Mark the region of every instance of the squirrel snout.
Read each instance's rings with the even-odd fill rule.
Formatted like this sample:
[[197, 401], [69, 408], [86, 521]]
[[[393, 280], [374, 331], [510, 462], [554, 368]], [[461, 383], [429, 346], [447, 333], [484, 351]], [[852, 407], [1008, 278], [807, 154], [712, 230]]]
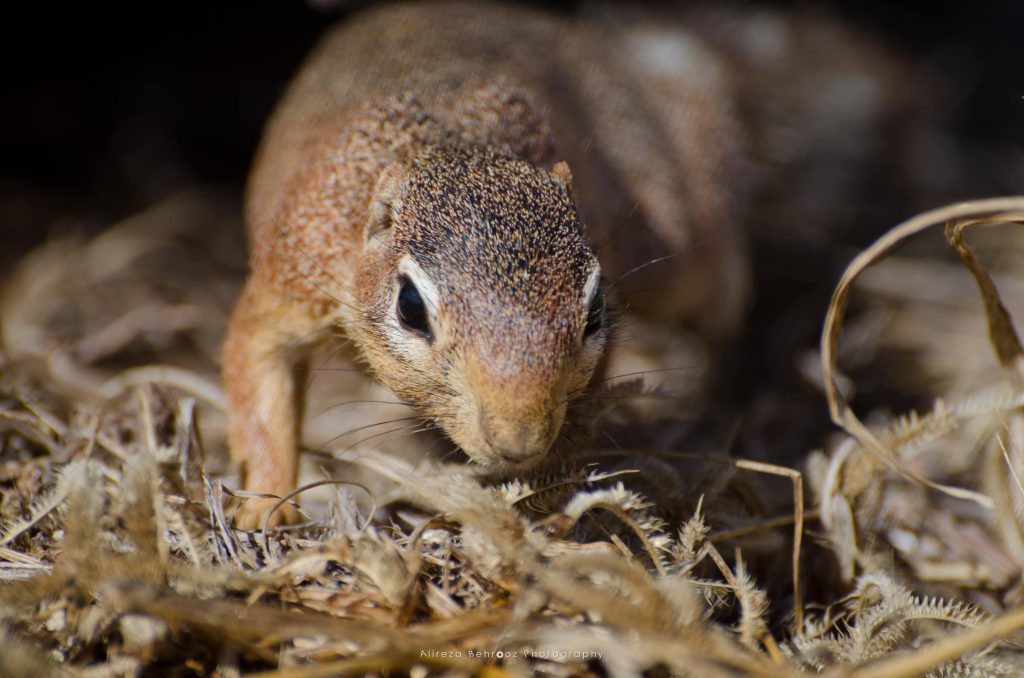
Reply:
[[514, 407], [507, 411], [496, 412], [479, 411], [478, 421], [480, 436], [488, 447], [495, 460], [513, 464], [519, 464], [542, 457], [551, 446], [555, 435], [560, 428], [563, 412], [539, 412], [515, 411]]
[[545, 453], [549, 445], [549, 436], [528, 424], [511, 424], [496, 434], [489, 428], [485, 427], [482, 435], [494, 454], [506, 462], [513, 463], [522, 463]]

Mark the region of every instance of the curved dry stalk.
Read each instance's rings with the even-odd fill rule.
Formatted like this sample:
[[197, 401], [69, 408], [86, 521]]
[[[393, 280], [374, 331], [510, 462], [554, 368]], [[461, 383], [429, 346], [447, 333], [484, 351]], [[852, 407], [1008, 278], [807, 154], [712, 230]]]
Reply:
[[[269, 546], [268, 535], [270, 519], [277, 509], [296, 496], [308, 490], [327, 485], [346, 485], [358, 487], [368, 494], [373, 501], [373, 508], [368, 515], [372, 516], [376, 509], [376, 499], [371, 491], [363, 485], [352, 481], [332, 479], [325, 479], [303, 485], [280, 497], [267, 513], [262, 526], [262, 545], [266, 555], [275, 566], [280, 565]], [[261, 495], [270, 498], [274, 495]], [[363, 528], [364, 529], [369, 525], [369, 521]]]
[[629, 514], [625, 509], [615, 503], [604, 501], [599, 501], [590, 505], [573, 520], [573, 526], [588, 513], [594, 510], [604, 510], [612, 514], [631, 530], [640, 541], [652, 563], [659, 575], [666, 575], [663, 563], [654, 546], [650, 541], [645, 531]]
[[222, 389], [213, 381], [189, 370], [168, 365], [149, 365], [128, 369], [107, 380], [100, 388], [100, 395], [106, 400], [110, 400], [129, 388], [154, 383], [174, 387], [204, 401], [222, 411], [227, 411], [226, 398]]
[[[922, 213], [896, 226], [860, 254], [848, 265], [834, 291], [826, 316], [820, 344], [823, 379], [832, 420], [891, 469], [904, 476], [951, 496], [976, 502], [990, 510], [993, 506], [991, 498], [978, 492], [941, 484], [926, 478], [906, 466], [868, 429], [852, 410], [838, 386], [837, 353], [839, 335], [854, 280], [866, 269], [892, 252], [895, 247], [911, 236], [928, 228], [945, 225], [952, 244], [973, 272], [981, 270], [962, 242], [962, 231], [969, 226], [1003, 223], [1024, 223], [1024, 197], [1006, 197], [960, 203]], [[991, 281], [986, 274], [977, 278], [981, 287], [992, 338], [999, 358], [1021, 363], [1019, 341], [1014, 349], [1006, 331], [1008, 318]]]
[[913, 653], [872, 663], [845, 675], [851, 678], [907, 678], [920, 675], [926, 671], [946, 662], [953, 660], [1017, 631], [1024, 627], [1024, 609], [1017, 609], [977, 628], [950, 635]]
[[794, 526], [792, 558], [794, 597], [794, 616], [793, 629], [799, 629], [803, 624], [803, 602], [800, 581], [800, 557], [805, 519], [803, 481], [803, 475], [798, 471], [784, 466], [741, 459], [737, 459], [736, 464], [737, 468], [789, 478], [792, 482], [794, 505]]
[[[948, 242], [957, 252], [976, 280], [981, 294], [989, 327], [990, 340], [996, 356], [1003, 367], [1012, 370], [1019, 378], [1024, 379], [1024, 352], [1008, 312], [1002, 301], [993, 281], [977, 259], [964, 238], [963, 231], [970, 226], [985, 222], [966, 220], [950, 222], [945, 229], [945, 235]], [[1024, 215], [1021, 215], [1017, 222], [1024, 222]]]

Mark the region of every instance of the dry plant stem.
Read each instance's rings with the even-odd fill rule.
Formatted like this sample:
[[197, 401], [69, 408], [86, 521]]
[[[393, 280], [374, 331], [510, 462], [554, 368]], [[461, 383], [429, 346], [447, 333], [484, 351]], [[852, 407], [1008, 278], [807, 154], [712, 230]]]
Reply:
[[[713, 543], [733, 539], [737, 539], [766, 530], [787, 526], [795, 523], [798, 518], [794, 515], [783, 515], [748, 526], [710, 534], [705, 540]], [[816, 510], [804, 510], [804, 520], [817, 520], [820, 516], [820, 512]], [[1024, 493], [1024, 487], [1021, 492]]]
[[[588, 512], [598, 509], [604, 510], [615, 516], [631, 530], [642, 543], [652, 563], [660, 576], [665, 574], [664, 567], [655, 548], [637, 523], [620, 507], [611, 503], [601, 502], [589, 507]], [[628, 548], [616, 537], [624, 556], [631, 559], [632, 555]]]
[[239, 564], [239, 557], [233, 534], [227, 523], [223, 509], [223, 492], [219, 481], [212, 481], [204, 471], [201, 476], [205, 498], [210, 519], [210, 532], [214, 543], [220, 542], [224, 546], [227, 562]]
[[438, 619], [412, 623], [405, 627], [408, 631], [421, 637], [445, 638], [451, 642], [463, 645], [478, 637], [488, 637], [498, 629], [503, 637], [507, 634], [514, 613], [507, 604], [497, 607], [482, 607], [469, 610], [458, 616], [445, 619]]
[[155, 459], [158, 445], [156, 438], [156, 433], [152, 410], [152, 404], [148, 389], [142, 386], [137, 389], [137, 395], [139, 400], [146, 445], [146, 450], [151, 457]]
[[[966, 227], [979, 224], [1012, 223], [1024, 223], [1024, 197], [1006, 197], [960, 203], [923, 213], [893, 228], [853, 260], [844, 272], [834, 292], [825, 320], [821, 341], [821, 357], [825, 388], [832, 420], [874, 454], [886, 465], [898, 473], [951, 496], [976, 502], [990, 510], [993, 506], [991, 498], [974, 491], [943, 485], [922, 477], [904, 464], [872, 434], [852, 410], [838, 387], [837, 368], [837, 352], [839, 335], [853, 282], [865, 269], [888, 255], [896, 246], [909, 237], [928, 228], [940, 225], [958, 224], [951, 229], [957, 233]], [[989, 315], [990, 331], [1000, 326], [1000, 320]], [[986, 311], [992, 311], [995, 307], [986, 295]], [[987, 287], [979, 280], [984, 296]]]
[[136, 337], [146, 331], [157, 331], [170, 334], [187, 331], [196, 327], [200, 322], [202, 309], [192, 304], [152, 304], [130, 310], [109, 324], [84, 336], [75, 343], [74, 352], [85, 363], [92, 364], [103, 358], [117, 353], [126, 346]]
[[40, 511], [28, 520], [18, 521], [11, 525], [7, 526], [3, 532], [0, 532], [0, 549], [33, 527], [41, 520], [59, 507], [66, 497], [66, 492], [60, 496], [45, 509]]
[[179, 389], [204, 401], [222, 411], [226, 411], [227, 407], [225, 394], [214, 382], [188, 370], [168, 365], [151, 365], [126, 370], [106, 381], [100, 389], [100, 393], [105, 400], [112, 399], [126, 389], [152, 383], [161, 384]]
[[20, 413], [7, 412], [0, 410], [0, 424], [4, 424], [11, 429], [15, 430], [26, 438], [44, 447], [49, 454], [55, 456], [59, 454], [60, 448], [55, 438], [50, 437], [36, 427], [36, 423], [30, 416]]
[[[585, 479], [573, 477], [562, 481], [550, 483], [546, 485], [536, 488], [517, 499], [513, 504], [515, 506], [528, 502], [531, 498], [560, 488], [569, 487], [585, 482]], [[602, 474], [601, 480], [605, 480], [619, 476], [638, 473], [638, 470], [632, 469], [628, 469], [609, 473]]]
[[489, 666], [463, 658], [444, 658], [420, 657], [418, 653], [400, 654], [384, 653], [377, 655], [372, 655], [307, 666], [293, 667], [272, 671], [247, 674], [247, 678], [329, 678], [333, 676], [360, 675], [369, 673], [382, 674], [391, 671], [407, 671], [417, 665], [441, 671], [453, 670], [484, 678], [501, 678], [520, 674], [496, 667]]
[[996, 437], [999, 447], [1007, 468], [1011, 475], [1019, 491], [1024, 495], [1024, 484], [1018, 474], [1010, 457], [1010, 453], [1007, 448], [1002, 431], [1008, 430], [1008, 423], [1000, 417], [1000, 422], [1002, 429]]
[[[449, 479], [455, 485], [449, 493], [437, 493], [433, 485], [425, 485], [423, 476], [410, 476], [391, 461], [389, 470], [379, 464], [383, 460], [375, 456], [362, 458], [358, 462], [397, 476], [413, 495], [426, 502], [430, 507], [465, 525], [474, 526], [485, 520], [488, 528], [478, 528], [481, 535], [488, 535], [498, 523], [511, 532], [490, 544], [501, 555], [516, 562], [519, 572], [515, 582], [528, 583], [521, 577], [526, 574], [548, 595], [577, 610], [600, 614], [604, 624], [642, 634], [651, 641], [672, 638], [675, 643], [671, 659], [679, 666], [701, 666], [712, 672], [724, 666], [750, 675], [778, 675], [777, 666], [733, 643], [719, 643], [714, 635], [688, 624], [684, 637], [673, 607], [653, 583], [652, 574], [619, 558], [604, 558], [563, 555], [558, 558], [556, 567], [544, 564], [536, 547], [526, 536], [529, 530], [521, 516], [509, 507], [499, 506], [492, 493], [481, 488], [470, 478], [456, 474]], [[603, 590], [579, 579], [581, 573], [606, 571], [624, 581], [642, 601], [638, 607], [617, 596], [607, 596]], [[513, 582], [508, 582], [513, 589], [523, 588]], [[467, 506], [470, 501], [476, 506]]]
[[[305, 491], [326, 485], [345, 485], [354, 486], [361, 489], [373, 498], [372, 493], [363, 485], [351, 481], [328, 479], [316, 481], [297, 488], [281, 497], [277, 501], [267, 513], [262, 526], [262, 545], [267, 556], [275, 566], [279, 565], [269, 546], [268, 537], [269, 522], [274, 512], [292, 498]], [[373, 508], [368, 515], [372, 517], [376, 510], [376, 500], [374, 499]]]
[[737, 468], [790, 478], [793, 486], [794, 512], [794, 528], [792, 558], [794, 597], [794, 613], [793, 630], [799, 630], [803, 624], [803, 614], [802, 595], [800, 585], [800, 556], [805, 516], [804, 512], [803, 477], [800, 472], [783, 466], [741, 459], [736, 462]]
[[299, 614], [267, 605], [252, 606], [226, 599], [218, 600], [202, 600], [158, 591], [139, 582], [111, 582], [101, 596], [106, 606], [121, 612], [137, 612], [157, 618], [174, 625], [187, 625], [199, 628], [232, 642], [250, 644], [285, 640], [300, 636], [323, 636], [349, 640], [380, 650], [386, 647], [395, 652], [417, 653], [420, 645], [432, 644], [441, 649], [447, 649], [449, 644], [430, 638], [416, 638], [368, 621], [345, 619], [309, 610]]
[[948, 224], [945, 233], [948, 242], [957, 252], [974, 277], [981, 293], [989, 328], [990, 340], [999, 362], [1003, 367], [1014, 371], [1018, 378], [1024, 377], [1022, 358], [1024, 358], [1024, 352], [1010, 316], [1003, 303], [992, 279], [980, 264], [964, 238], [963, 231], [975, 222], [966, 220]]
[[36, 501], [31, 514], [28, 518], [15, 521], [11, 524], [6, 525], [0, 533], [0, 547], [4, 547], [32, 528], [47, 516], [59, 508], [67, 499], [73, 488], [73, 483], [68, 478], [73, 476], [72, 464], [84, 464], [79, 461], [64, 466], [61, 476], [62, 479], [50, 493], [39, 497]]
[[[155, 468], [158, 462], [157, 450], [158, 446], [156, 429], [153, 417], [151, 393], [149, 386], [140, 386], [137, 390], [145, 432], [146, 449]], [[166, 534], [167, 526], [163, 508], [163, 498], [159, 486], [159, 480], [155, 472], [151, 488], [154, 517], [156, 524], [157, 534], [162, 535]], [[166, 569], [169, 560], [169, 552], [166, 540], [161, 538], [156, 540], [156, 545], [161, 566]]]
[[30, 555], [1, 546], [0, 547], [0, 559], [10, 562], [30, 565], [36, 567], [49, 567], [40, 559]]
[[769, 633], [764, 633], [760, 639], [765, 649], [771, 658], [773, 662], [779, 665], [784, 665], [786, 662], [786, 658], [779, 647], [774, 637]]
[[[533, 572], [538, 582], [551, 595], [563, 600], [577, 609], [600, 614], [604, 623], [642, 635], [647, 642], [673, 642], [671, 653], [677, 667], [685, 666], [699, 676], [716, 669], [739, 671], [744, 675], [777, 678], [786, 673], [780, 673], [779, 667], [737, 643], [730, 643], [727, 647], [715, 646], [711, 641], [709, 631], [698, 626], [685, 631], [674, 629], [669, 631], [652, 625], [648, 620], [637, 624], [636, 609], [619, 601], [604, 597], [591, 587], [580, 584], [574, 578], [554, 569], [543, 569]], [[722, 558], [721, 564], [728, 572], [728, 567]]]
[[875, 662], [851, 672], [831, 672], [826, 675], [847, 676], [851, 678], [909, 678], [919, 675], [946, 662], [959, 658], [992, 642], [1024, 628], [1024, 609], [1016, 609], [978, 628], [950, 635], [945, 638], [914, 652], [891, 659]]
[[52, 431], [58, 436], [63, 437], [67, 435], [67, 426], [63, 423], [54, 415], [48, 411], [39, 404], [30, 399], [24, 399], [24, 406], [31, 412]]
[[[721, 554], [715, 546], [709, 542], [702, 547], [702, 553], [707, 554], [717, 566], [728, 584], [733, 590], [737, 592], [737, 599], [740, 600], [739, 593], [741, 590], [741, 585]], [[765, 633], [757, 639], [764, 645], [772, 659], [779, 664], [778, 656], [782, 655], [770, 634]]]

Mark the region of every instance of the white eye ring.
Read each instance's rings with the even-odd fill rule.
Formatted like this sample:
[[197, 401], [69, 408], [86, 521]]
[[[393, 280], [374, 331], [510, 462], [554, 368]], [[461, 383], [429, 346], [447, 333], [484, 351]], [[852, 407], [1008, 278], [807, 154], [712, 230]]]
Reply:
[[598, 290], [601, 278], [601, 268], [599, 264], [595, 264], [583, 288], [583, 296], [585, 305], [588, 309]]
[[580, 341], [585, 342], [596, 334], [605, 324], [605, 307], [606, 303], [604, 294], [600, 284], [601, 274], [600, 266], [596, 264], [584, 287], [585, 309], [585, 319], [582, 332], [580, 336]]
[[423, 300], [431, 319], [435, 321], [437, 313], [439, 296], [437, 288], [423, 270], [408, 254], [400, 260], [397, 269], [398, 275], [407, 277], [415, 286]]

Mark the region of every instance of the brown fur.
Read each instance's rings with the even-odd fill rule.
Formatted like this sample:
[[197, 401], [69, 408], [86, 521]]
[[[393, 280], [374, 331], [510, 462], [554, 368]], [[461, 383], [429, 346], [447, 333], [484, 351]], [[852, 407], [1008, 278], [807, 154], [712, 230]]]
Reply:
[[[282, 495], [295, 485], [303, 364], [310, 348], [339, 327], [352, 341], [376, 376], [433, 420], [475, 460], [485, 463], [538, 458], [558, 435], [568, 403], [587, 387], [600, 357], [606, 330], [582, 340], [588, 305], [582, 290], [597, 260], [584, 239], [581, 216], [594, 243], [625, 227], [634, 232], [603, 258], [604, 272], [613, 277], [665, 252], [684, 253], [666, 285], [685, 292], [665, 296], [646, 311], [668, 318], [688, 318], [718, 333], [728, 328], [739, 314], [744, 283], [742, 252], [724, 195], [714, 187], [730, 171], [732, 122], [721, 76], [701, 82], [683, 74], [638, 78], [629, 63], [613, 63], [606, 55], [611, 37], [602, 30], [519, 9], [487, 5], [398, 6], [369, 12], [329, 35], [301, 72], [267, 130], [252, 176], [248, 202], [252, 273], [232, 318], [224, 353], [224, 374], [231, 406], [231, 447], [248, 489]], [[442, 301], [432, 317], [434, 340], [396, 346], [397, 265], [408, 256], [435, 285]], [[245, 527], [257, 525], [270, 501], [251, 501], [238, 519]], [[658, 102], [668, 95], [691, 108], [682, 125]], [[574, 178], [570, 196], [567, 172], [557, 161], [568, 160]], [[698, 157], [678, 152], [701, 143]]]

